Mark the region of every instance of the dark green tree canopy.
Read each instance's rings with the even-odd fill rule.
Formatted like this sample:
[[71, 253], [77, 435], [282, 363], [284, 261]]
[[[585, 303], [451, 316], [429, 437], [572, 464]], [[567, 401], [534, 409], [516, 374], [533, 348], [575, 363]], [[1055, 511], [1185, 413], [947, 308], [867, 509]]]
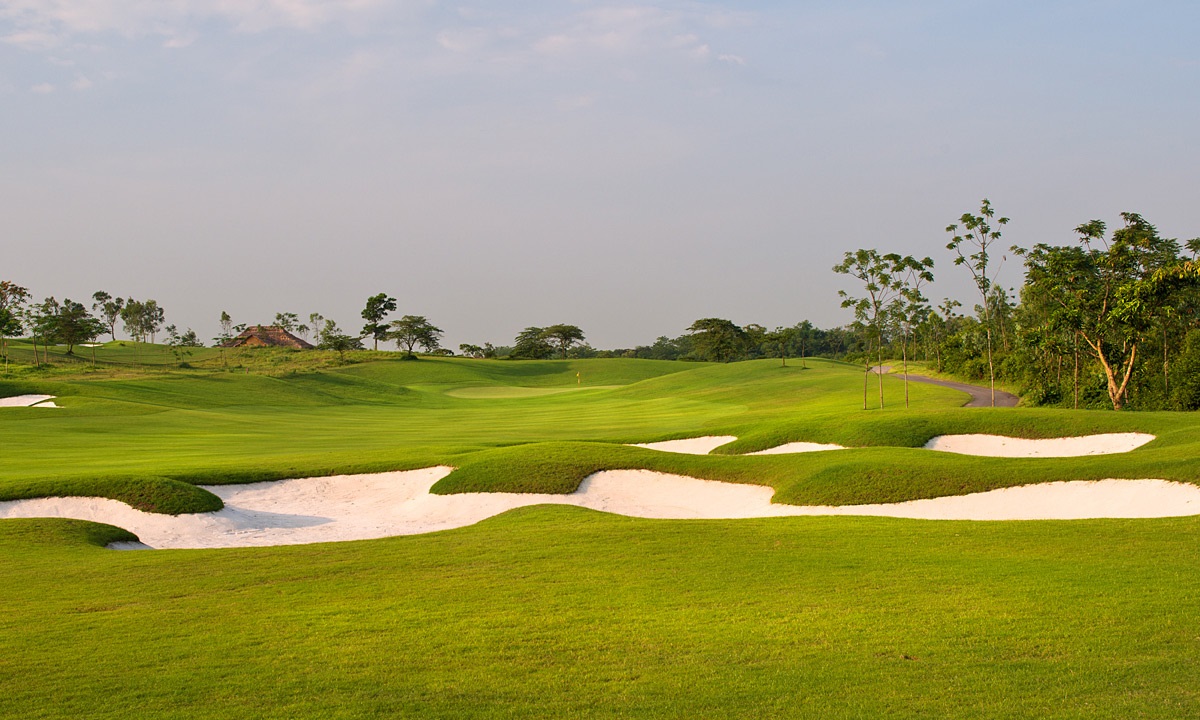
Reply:
[[694, 321], [687, 331], [691, 334], [694, 351], [701, 359], [716, 362], [729, 362], [738, 358], [744, 353], [748, 343], [748, 336], [744, 329], [728, 320], [719, 318], [705, 318]]
[[547, 340], [545, 334], [545, 328], [535, 326], [531, 326], [526, 328], [516, 336], [510, 357], [518, 359], [546, 359], [554, 356], [554, 349]]
[[574, 345], [581, 342], [585, 339], [584, 333], [578, 326], [566, 324], [555, 324], [543, 329], [541, 335], [544, 340], [557, 349], [561, 358], [566, 359], [569, 349]]
[[397, 309], [396, 298], [389, 297], [386, 293], [379, 293], [368, 298], [364, 309], [360, 315], [367, 321], [362, 330], [364, 337], [371, 337], [374, 342], [374, 349], [378, 349], [379, 340], [386, 340], [389, 333], [389, 326], [384, 320], [389, 313]]
[[398, 347], [404, 349], [409, 357], [413, 357], [413, 349], [419, 344], [427, 353], [438, 349], [443, 331], [432, 324], [423, 316], [405, 315], [401, 319], [391, 322], [387, 337], [395, 341]]

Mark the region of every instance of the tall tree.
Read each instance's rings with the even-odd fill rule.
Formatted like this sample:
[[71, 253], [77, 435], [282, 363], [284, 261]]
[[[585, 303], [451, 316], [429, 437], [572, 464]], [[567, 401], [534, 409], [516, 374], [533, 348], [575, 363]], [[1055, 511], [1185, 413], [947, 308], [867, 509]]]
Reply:
[[99, 312], [107, 325], [112, 340], [115, 341], [115, 327], [117, 322], [121, 317], [121, 312], [125, 304], [125, 300], [119, 297], [114, 297], [104, 291], [97, 291], [92, 295], [93, 301], [92, 309]]
[[21, 321], [22, 311], [30, 296], [29, 290], [10, 281], [0, 281], [0, 350], [3, 354], [6, 375], [8, 371], [8, 352], [7, 337], [16, 336], [22, 332], [23, 326]]
[[877, 350], [879, 394], [879, 407], [884, 407], [882, 352], [885, 329], [897, 304], [902, 296], [902, 281], [897, 275], [896, 269], [902, 258], [896, 254], [881, 255], [876, 249], [860, 249], [853, 252], [846, 252], [842, 263], [833, 267], [834, 272], [848, 275], [862, 282], [864, 295], [856, 298], [843, 290], [839, 291], [842, 307], [853, 309], [856, 321], [862, 325], [866, 334], [867, 345], [865, 358], [863, 407], [867, 410], [867, 378], [871, 371], [871, 345], [873, 341]]
[[[35, 363], [39, 367], [43, 364], [49, 364], [48, 347], [59, 342], [58, 335], [59, 329], [58, 316], [61, 304], [52, 296], [45, 299], [40, 303], [32, 303], [26, 306], [26, 324], [30, 332], [30, 338], [34, 346]], [[43, 360], [39, 362], [37, 358], [37, 345], [42, 344]]]
[[728, 363], [742, 356], [747, 342], [747, 334], [743, 329], [727, 319], [717, 318], [702, 318], [692, 323], [688, 330], [691, 336], [695, 351], [705, 360]]
[[389, 325], [383, 321], [389, 312], [395, 311], [397, 307], [396, 300], [385, 293], [380, 293], [368, 298], [364, 309], [361, 314], [367, 322], [363, 328], [363, 336], [372, 338], [374, 342], [374, 349], [378, 351], [378, 342], [387, 338], [389, 333]]
[[294, 313], [276, 313], [274, 321], [274, 324], [290, 334], [295, 330], [299, 320], [298, 314]]
[[144, 327], [144, 303], [131, 297], [127, 299], [120, 313], [125, 331], [135, 343], [144, 341], [145, 336]]
[[581, 342], [585, 339], [583, 331], [577, 326], [565, 324], [556, 324], [544, 328], [542, 332], [543, 339], [558, 349], [561, 358], [566, 360], [569, 349], [574, 345]]
[[413, 350], [416, 345], [421, 345], [426, 352], [431, 352], [438, 348], [442, 330], [433, 325], [423, 316], [404, 315], [401, 319], [392, 322], [387, 337], [395, 341], [398, 347], [405, 349], [407, 357], [413, 357]]
[[345, 335], [333, 320], [325, 319], [323, 327], [319, 334], [319, 349], [333, 350], [338, 352], [340, 361], [344, 362], [347, 351], [362, 349], [361, 338]]
[[991, 267], [991, 247], [1001, 239], [1001, 227], [1009, 222], [1009, 218], [1003, 217], [997, 218], [989, 200], [985, 198], [982, 202], [979, 216], [964, 212], [958, 223], [947, 226], [946, 231], [954, 236], [946, 247], [955, 253], [955, 264], [967, 266], [983, 302], [983, 317], [987, 341], [987, 355], [991, 393], [991, 405], [995, 407], [995, 373], [993, 360], [992, 317], [988, 300], [999, 269], [999, 263]]
[[144, 327], [150, 336], [150, 342], [154, 343], [157, 332], [161, 330], [165, 322], [165, 312], [158, 304], [156, 300], [150, 299], [145, 302], [143, 306], [144, 318]]
[[66, 355], [74, 355], [74, 345], [92, 341], [107, 329], [104, 323], [96, 318], [92, 317], [83, 304], [65, 298], [58, 310], [54, 335], [58, 342], [65, 343], [68, 347]]
[[901, 331], [902, 347], [902, 360], [905, 388], [905, 406], [909, 408], [909, 399], [907, 358], [908, 340], [915, 327], [920, 324], [929, 311], [928, 300], [922, 292], [922, 286], [935, 280], [932, 273], [934, 262], [930, 257], [919, 260], [911, 256], [906, 256], [896, 261], [893, 268], [899, 281], [900, 296], [895, 306]]

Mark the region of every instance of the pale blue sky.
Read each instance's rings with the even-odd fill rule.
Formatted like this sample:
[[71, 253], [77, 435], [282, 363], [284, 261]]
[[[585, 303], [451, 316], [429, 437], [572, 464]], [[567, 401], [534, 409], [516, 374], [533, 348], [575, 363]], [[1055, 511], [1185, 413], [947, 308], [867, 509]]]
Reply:
[[[221, 309], [243, 322], [268, 322], [276, 311], [321, 312], [355, 331], [365, 296], [383, 291], [398, 297], [401, 313], [424, 314], [447, 331], [446, 342], [505, 343], [527, 324], [579, 323], [597, 347], [629, 346], [680, 333], [693, 319], [713, 315], [771, 326], [810, 319], [823, 327], [843, 323], [832, 266], [845, 250], [863, 247], [933, 256], [939, 265], [933, 295], [971, 300], [964, 272], [951, 266], [943, 227], [987, 196], [1011, 220], [1004, 243], [1070, 242], [1072, 227], [1095, 217], [1116, 223], [1119, 211], [1140, 211], [1170, 237], [1200, 236], [1200, 43], [1200, 5], [1179, 2], [848, 2], [470, 3], [285, 0], [0, 0], [0, 215], [4, 220], [0, 273], [37, 293], [84, 299], [97, 289], [161, 301], [171, 322], [213, 335]], [[1014, 286], [1021, 270], [1014, 262], [1001, 279]]]

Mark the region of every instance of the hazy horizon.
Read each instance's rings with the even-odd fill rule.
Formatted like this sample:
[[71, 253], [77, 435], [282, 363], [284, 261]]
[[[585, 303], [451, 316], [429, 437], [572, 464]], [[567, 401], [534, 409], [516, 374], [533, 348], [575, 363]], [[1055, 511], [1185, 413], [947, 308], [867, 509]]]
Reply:
[[[944, 227], [988, 197], [1009, 218], [1002, 246], [1074, 242], [1072, 228], [1095, 217], [1117, 226], [1120, 211], [1140, 212], [1168, 238], [1200, 236], [1200, 155], [1196, 126], [1200, 52], [1191, 36], [1200, 8], [1188, 3], [719, 2], [456, 4], [374, 1], [252, 0], [236, 3], [0, 0], [0, 130], [0, 209], [6, 219], [0, 277], [46, 295], [89, 302], [94, 290], [160, 301], [169, 322], [213, 338], [222, 309], [238, 322], [270, 324], [276, 312], [321, 313], [357, 333], [365, 298], [381, 291], [398, 298], [400, 314], [424, 315], [446, 332], [445, 343], [508, 344], [524, 326], [578, 324], [596, 348], [630, 347], [681, 334], [694, 319], [714, 316], [772, 327], [807, 320], [828, 328], [851, 320], [835, 293], [847, 284], [830, 270], [846, 250], [868, 247], [935, 258], [937, 281], [928, 294], [975, 304], [965, 270], [952, 266]], [[1018, 286], [1022, 268], [1010, 258], [1000, 277], [1006, 287]]]

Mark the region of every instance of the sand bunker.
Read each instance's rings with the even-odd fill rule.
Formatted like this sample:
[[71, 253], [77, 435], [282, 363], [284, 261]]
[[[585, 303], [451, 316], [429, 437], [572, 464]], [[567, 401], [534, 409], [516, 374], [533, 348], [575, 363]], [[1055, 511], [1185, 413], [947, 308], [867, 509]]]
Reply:
[[1159, 480], [1105, 480], [1093, 482], [1059, 482], [1010, 488], [968, 495], [886, 504], [833, 507], [772, 505], [773, 487], [716, 482], [643, 470], [605, 471], [591, 475], [570, 495], [495, 493], [429, 495], [429, 488], [452, 470], [443, 466], [413, 471], [289, 480], [245, 485], [206, 487], [223, 498], [227, 506], [219, 512], [178, 516], [144, 513], [117, 501], [97, 498], [49, 498], [0, 502], [0, 518], [31, 517], [65, 517], [117, 525], [137, 534], [142, 543], [117, 543], [120, 548], [202, 548], [263, 546], [366, 539], [423, 533], [466, 526], [517, 507], [540, 504], [571, 505], [642, 518], [675, 519], [701, 518], [722, 519], [816, 515], [863, 515], [946, 520], [1005, 520], [1168, 517], [1200, 514], [1200, 487]]
[[694, 438], [637, 444], [632, 446], [667, 452], [703, 455], [709, 454], [713, 449], [737, 440], [737, 436], [704, 436]]
[[53, 403], [48, 401], [53, 399], [57, 396], [47, 395], [22, 395], [0, 398], [0, 407], [27, 407], [31, 406], [46, 407], [59, 407]]
[[1047, 457], [1071, 457], [1123, 453], [1131, 451], [1155, 439], [1154, 435], [1142, 433], [1112, 433], [1087, 436], [1043, 439], [1025, 439], [982, 434], [946, 435], [933, 438], [924, 447], [928, 449], [961, 454], [995, 457], [1024, 458]]
[[771, 448], [745, 454], [750, 455], [768, 455], [812, 452], [847, 449], [843, 446], [834, 444], [826, 444], [807, 442], [791, 442]]

